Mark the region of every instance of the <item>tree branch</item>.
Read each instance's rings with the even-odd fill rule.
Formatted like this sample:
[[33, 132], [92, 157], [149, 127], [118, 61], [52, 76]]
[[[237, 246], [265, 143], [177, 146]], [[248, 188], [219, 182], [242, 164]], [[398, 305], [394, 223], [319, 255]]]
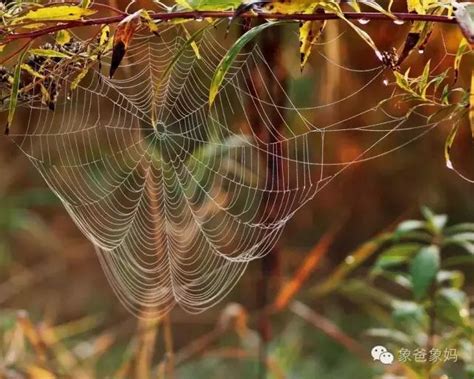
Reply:
[[[113, 24], [118, 23], [128, 16], [125, 14], [118, 14], [120, 15], [89, 19], [69, 21], [56, 21], [56, 25], [33, 31], [28, 32], [5, 34], [0, 39], [0, 44], [6, 44], [19, 39], [34, 39], [61, 30], [87, 26]], [[232, 11], [180, 11], [178, 12], [162, 12], [150, 14], [152, 19], [160, 21], [167, 21], [175, 19], [201, 19], [205, 18], [218, 19], [228, 19], [236, 14]], [[306, 21], [319, 20], [337, 20], [341, 19], [337, 15], [332, 13], [294, 14], [280, 14], [258, 13], [249, 12], [238, 16], [242, 18], [251, 18], [281, 20]], [[413, 13], [408, 13], [396, 12], [392, 14], [397, 20], [404, 21], [420, 21], [453, 24], [457, 24], [457, 20], [453, 17], [434, 15], [424, 15]], [[374, 12], [345, 12], [344, 14], [347, 19], [354, 20], [361, 20], [392, 21], [394, 20], [385, 14]], [[0, 28], [0, 37], [2, 33]]]

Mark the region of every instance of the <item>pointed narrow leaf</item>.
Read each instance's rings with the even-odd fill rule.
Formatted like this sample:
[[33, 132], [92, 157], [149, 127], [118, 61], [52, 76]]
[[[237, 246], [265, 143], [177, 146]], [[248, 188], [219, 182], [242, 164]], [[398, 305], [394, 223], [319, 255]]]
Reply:
[[71, 58], [71, 56], [65, 53], [56, 50], [50, 49], [31, 49], [29, 52], [32, 54], [39, 56], [51, 58]]
[[14, 72], [12, 87], [10, 96], [9, 105], [9, 109], [6, 128], [5, 130], [5, 134], [8, 135], [10, 126], [12, 123], [17, 104], [18, 98], [18, 94], [20, 85], [21, 69], [22, 63], [30, 45], [24, 49], [20, 56]]
[[13, 21], [13, 24], [17, 24], [28, 20], [35, 21], [63, 21], [78, 20], [85, 16], [89, 16], [97, 12], [91, 9], [82, 8], [81, 6], [67, 5], [56, 5], [52, 6], [44, 7], [33, 10], [28, 11], [25, 15], [17, 18]]
[[326, 22], [308, 21], [302, 23], [299, 29], [300, 53], [300, 62], [301, 70], [303, 69], [311, 53], [312, 48], [313, 44], [317, 41], [321, 34], [325, 26]]
[[285, 23], [284, 20], [280, 22], [267, 22], [251, 29], [238, 39], [222, 59], [216, 69], [210, 86], [209, 99], [209, 105], [213, 104], [223, 82], [226, 74], [234, 61], [237, 57], [242, 49], [260, 33], [267, 28]]
[[449, 169], [453, 169], [453, 165], [450, 156], [451, 148], [455, 139], [459, 127], [459, 123], [456, 123], [452, 128], [445, 142], [444, 150], [444, 154], [446, 163], [446, 165]]

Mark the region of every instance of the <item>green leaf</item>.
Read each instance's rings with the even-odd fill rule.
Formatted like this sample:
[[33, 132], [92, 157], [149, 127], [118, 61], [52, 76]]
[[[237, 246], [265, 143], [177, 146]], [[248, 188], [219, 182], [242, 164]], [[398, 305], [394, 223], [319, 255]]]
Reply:
[[284, 21], [280, 22], [267, 22], [257, 26], [248, 31], [237, 40], [222, 59], [216, 69], [210, 86], [209, 97], [209, 103], [210, 107], [214, 103], [215, 99], [224, 80], [225, 76], [232, 64], [239, 54], [242, 49], [260, 33], [267, 28], [285, 23]]
[[462, 291], [457, 289], [451, 288], [444, 288], [439, 290], [436, 297], [436, 314], [441, 318], [451, 321], [455, 323], [460, 323], [469, 322], [469, 313], [466, 294]]
[[464, 274], [460, 271], [455, 270], [453, 271], [440, 270], [437, 275], [436, 279], [439, 284], [448, 282], [449, 283], [451, 287], [458, 288], [458, 289], [462, 287], [464, 283], [465, 279]]
[[422, 248], [410, 264], [410, 272], [414, 295], [417, 300], [424, 298], [428, 291], [436, 276], [440, 266], [440, 255], [439, 248], [434, 245]]
[[471, 44], [474, 43], [474, 4], [464, 3], [457, 3], [456, 8], [454, 12], [456, 18], [459, 26], [465, 37]]
[[408, 301], [394, 300], [391, 305], [393, 309], [392, 316], [395, 321], [400, 324], [413, 324], [414, 322], [421, 325], [425, 322], [427, 317], [426, 313], [421, 305], [415, 302]]
[[419, 251], [422, 245], [417, 243], [403, 243], [391, 247], [381, 253], [375, 264], [375, 269], [383, 269], [401, 264], [406, 262], [415, 252]]
[[398, 226], [395, 233], [403, 233], [415, 230], [422, 229], [425, 227], [425, 223], [423, 221], [417, 220], [408, 220], [401, 222]]
[[454, 245], [459, 247], [466, 251], [468, 253], [472, 255], [474, 255], [474, 243], [465, 240], [453, 238], [448, 238], [444, 240], [444, 244], [445, 246]]
[[437, 233], [441, 231], [444, 227], [446, 224], [448, 219], [446, 215], [436, 215], [427, 207], [423, 207], [422, 206], [421, 211], [423, 215], [427, 221], [429, 226], [432, 231]]
[[23, 51], [19, 57], [14, 73], [10, 98], [9, 105], [9, 109], [5, 134], [9, 134], [9, 128], [13, 121], [18, 99], [18, 93], [19, 91], [22, 66], [22, 63], [30, 45], [23, 50]]
[[461, 223], [449, 227], [445, 229], [445, 231], [446, 235], [450, 235], [467, 232], [474, 233], [474, 223]]

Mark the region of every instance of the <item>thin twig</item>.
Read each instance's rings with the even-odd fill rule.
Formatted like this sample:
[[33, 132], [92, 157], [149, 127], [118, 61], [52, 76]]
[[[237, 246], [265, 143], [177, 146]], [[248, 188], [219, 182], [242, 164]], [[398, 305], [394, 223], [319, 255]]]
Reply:
[[289, 307], [291, 311], [311, 324], [355, 355], [365, 362], [369, 360], [366, 351], [358, 342], [338, 328], [335, 324], [323, 316], [319, 314], [304, 304], [298, 301], [293, 301]]

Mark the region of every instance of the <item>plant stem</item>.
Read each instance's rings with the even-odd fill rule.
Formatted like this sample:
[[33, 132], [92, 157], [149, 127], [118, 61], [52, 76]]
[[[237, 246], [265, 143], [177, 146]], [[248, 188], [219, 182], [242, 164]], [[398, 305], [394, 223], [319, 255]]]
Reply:
[[[125, 14], [119, 14], [119, 15], [81, 20], [66, 21], [61, 21], [55, 20], [56, 25], [28, 32], [13, 33], [9, 34], [7, 32], [8, 28], [0, 28], [5, 35], [0, 41], [1, 44], [6, 44], [15, 40], [27, 38], [32, 39], [62, 30], [86, 26], [112, 24], [118, 23], [128, 16]], [[175, 19], [201, 19], [205, 18], [218, 19], [224, 19], [234, 17], [235, 12], [231, 11], [179, 11], [177, 12], [162, 12], [154, 13], [150, 15], [152, 19], [162, 21], [167, 21]], [[339, 16], [333, 13], [323, 13], [303, 14], [299, 13], [291, 14], [281, 14], [259, 13], [248, 12], [239, 16], [242, 18], [252, 18], [278, 20], [309, 21], [310, 20], [340, 20]], [[439, 15], [423, 15], [414, 13], [396, 12], [392, 14], [396, 19], [404, 21], [424, 21], [453, 24], [457, 24], [457, 20], [451, 17]], [[393, 21], [393, 19], [384, 14], [376, 12], [344, 12], [345, 19], [354, 20], [365, 19], [363, 20]]]

